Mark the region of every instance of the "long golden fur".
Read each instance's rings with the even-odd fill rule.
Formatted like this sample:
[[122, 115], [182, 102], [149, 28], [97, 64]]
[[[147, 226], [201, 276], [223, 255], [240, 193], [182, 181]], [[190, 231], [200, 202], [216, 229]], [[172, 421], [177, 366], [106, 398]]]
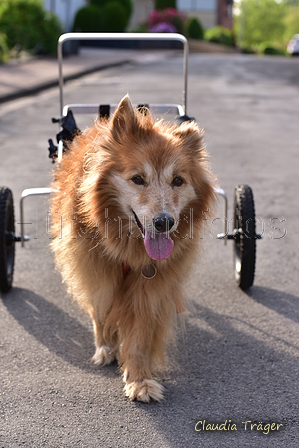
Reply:
[[[152, 376], [165, 366], [165, 350], [174, 333], [177, 314], [185, 309], [184, 297], [181, 288], [189, 274], [199, 245], [202, 228], [215, 200], [214, 188], [215, 180], [211, 173], [203, 143], [203, 131], [193, 122], [183, 123], [179, 127], [162, 122], [154, 122], [149, 112], [145, 115], [134, 109], [128, 96], [122, 99], [111, 121], [99, 121], [91, 128], [78, 135], [55, 171], [53, 187], [59, 191], [52, 197], [52, 231], [54, 236], [52, 247], [55, 253], [56, 262], [69, 291], [92, 318], [94, 329], [96, 350], [93, 360], [98, 364], [108, 364], [117, 359], [124, 375], [125, 392], [130, 398], [146, 402], [163, 399], [163, 388]], [[143, 238], [155, 229], [155, 219], [162, 214], [173, 217], [174, 223], [168, 235], [166, 231], [161, 237], [171, 238], [171, 242], [165, 239], [161, 254], [151, 260]], [[155, 266], [156, 276], [150, 279], [144, 278], [141, 271], [150, 265]], [[153, 245], [160, 250], [154, 239]]]

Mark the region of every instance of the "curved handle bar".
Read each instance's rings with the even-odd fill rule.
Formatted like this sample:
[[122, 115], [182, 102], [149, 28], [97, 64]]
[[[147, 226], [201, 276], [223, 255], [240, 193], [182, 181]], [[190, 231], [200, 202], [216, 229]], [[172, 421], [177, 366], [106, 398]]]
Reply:
[[128, 41], [132, 40], [143, 41], [177, 41], [183, 43], [184, 53], [184, 67], [183, 69], [184, 83], [182, 92], [183, 96], [183, 106], [185, 114], [187, 114], [187, 92], [188, 58], [189, 48], [187, 39], [182, 35], [174, 33], [169, 33], [165, 34], [159, 33], [67, 33], [59, 36], [57, 52], [58, 50], [59, 78], [60, 102], [60, 113], [62, 116], [63, 108], [63, 89], [64, 81], [62, 67], [63, 58], [62, 49], [63, 43], [69, 40], [124, 40]]

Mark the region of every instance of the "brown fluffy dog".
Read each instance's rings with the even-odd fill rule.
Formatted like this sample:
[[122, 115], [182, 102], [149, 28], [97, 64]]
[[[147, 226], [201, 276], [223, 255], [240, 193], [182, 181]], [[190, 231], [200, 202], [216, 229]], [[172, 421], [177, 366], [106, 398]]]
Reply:
[[130, 99], [127, 95], [121, 102], [111, 120], [98, 122], [77, 137], [55, 172], [54, 188], [60, 191], [52, 198], [52, 228], [54, 239], [52, 244], [58, 266], [70, 292], [91, 316], [94, 328], [96, 351], [93, 359], [96, 364], [108, 364], [117, 359], [124, 375], [125, 393], [129, 398], [146, 402], [163, 399], [163, 387], [152, 378], [153, 374], [165, 366], [165, 350], [174, 333], [177, 314], [185, 309], [181, 286], [189, 273], [196, 254], [202, 228], [215, 199], [214, 190], [215, 180], [210, 171], [203, 144], [203, 133], [194, 122], [183, 123], [179, 127], [161, 122], [154, 122], [149, 112], [145, 115], [133, 109]]

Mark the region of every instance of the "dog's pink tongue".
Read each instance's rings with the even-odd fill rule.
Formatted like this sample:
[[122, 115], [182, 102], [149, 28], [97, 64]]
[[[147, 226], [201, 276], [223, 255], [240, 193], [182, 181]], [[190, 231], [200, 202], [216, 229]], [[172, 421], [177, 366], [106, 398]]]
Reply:
[[172, 252], [174, 243], [170, 236], [165, 234], [156, 234], [154, 235], [150, 232], [146, 230], [145, 233], [144, 243], [146, 251], [149, 257], [155, 260], [163, 260], [169, 257]]

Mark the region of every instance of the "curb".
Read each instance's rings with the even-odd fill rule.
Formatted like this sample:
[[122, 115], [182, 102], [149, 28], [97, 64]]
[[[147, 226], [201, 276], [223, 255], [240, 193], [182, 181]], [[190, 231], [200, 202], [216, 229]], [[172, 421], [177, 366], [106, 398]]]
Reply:
[[[54, 87], [58, 87], [59, 83], [59, 79], [58, 79], [39, 84], [34, 87], [26, 89], [21, 89], [15, 92], [0, 96], [0, 104], [2, 104], [10, 101], [29, 96]], [[125, 60], [103, 64], [85, 69], [69, 75], [64, 76], [64, 84], [71, 80], [78, 79], [84, 76], [92, 73], [110, 68], [121, 66], [130, 62], [130, 59], [125, 59]]]

